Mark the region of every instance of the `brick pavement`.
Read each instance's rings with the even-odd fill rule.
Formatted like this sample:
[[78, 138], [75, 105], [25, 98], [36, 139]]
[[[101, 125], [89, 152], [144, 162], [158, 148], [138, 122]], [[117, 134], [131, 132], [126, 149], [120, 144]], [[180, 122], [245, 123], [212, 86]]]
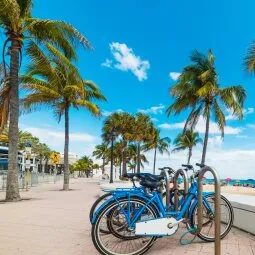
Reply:
[[[22, 197], [28, 199], [18, 203], [0, 203], [0, 255], [86, 255], [84, 254], [94, 255], [98, 254], [92, 243], [90, 233], [91, 228], [88, 217], [90, 207], [99, 193], [99, 189], [97, 180], [89, 179], [73, 179], [71, 182], [72, 191], [66, 192], [61, 190], [61, 183], [53, 184], [43, 184], [33, 188], [28, 192], [22, 192]], [[213, 243], [204, 243], [196, 239], [193, 244], [184, 246], [179, 245], [179, 237], [183, 231], [181, 228], [175, 236], [159, 239], [147, 254], [150, 255], [172, 255], [185, 254], [189, 255], [202, 254], [213, 254]], [[235, 254], [246, 255], [255, 254], [255, 237], [239, 230], [233, 229], [227, 237], [222, 242], [222, 255], [228, 254], [235, 255]], [[0, 199], [4, 199], [4, 193], [0, 191]]]

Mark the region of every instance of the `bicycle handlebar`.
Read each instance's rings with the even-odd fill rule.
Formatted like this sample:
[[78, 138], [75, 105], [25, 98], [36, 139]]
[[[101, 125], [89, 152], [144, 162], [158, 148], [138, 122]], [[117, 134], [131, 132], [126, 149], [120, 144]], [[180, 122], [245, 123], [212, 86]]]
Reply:
[[199, 166], [201, 168], [205, 167], [205, 164], [196, 163], [196, 166]]

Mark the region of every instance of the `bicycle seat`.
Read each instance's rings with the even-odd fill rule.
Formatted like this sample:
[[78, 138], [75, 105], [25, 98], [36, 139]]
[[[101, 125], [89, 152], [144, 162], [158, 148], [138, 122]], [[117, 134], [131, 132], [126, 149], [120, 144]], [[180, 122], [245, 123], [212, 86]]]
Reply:
[[140, 179], [145, 178], [149, 179], [153, 181], [159, 181], [164, 179], [164, 176], [158, 175], [154, 175], [150, 173], [128, 173], [123, 176], [131, 179], [135, 177], [139, 178]]
[[192, 167], [194, 166], [186, 164], [182, 164], [183, 167], [185, 167], [190, 170], [194, 168]]
[[143, 178], [142, 180], [141, 178], [140, 185], [151, 189], [156, 189], [162, 185], [162, 182], [153, 180], [149, 180], [148, 178]]

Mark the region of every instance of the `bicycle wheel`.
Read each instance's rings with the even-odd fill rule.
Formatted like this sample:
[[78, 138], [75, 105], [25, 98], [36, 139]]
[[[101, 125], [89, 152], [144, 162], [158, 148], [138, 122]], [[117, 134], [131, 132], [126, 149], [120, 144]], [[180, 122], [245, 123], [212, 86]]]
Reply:
[[[131, 207], [136, 208], [140, 208], [146, 205], [146, 202], [141, 199], [137, 198], [133, 198], [129, 199], [127, 198], [119, 199], [119, 203], [113, 202], [106, 206], [103, 211], [99, 215], [94, 225], [93, 223], [91, 235], [94, 245], [99, 252], [104, 255], [114, 255], [118, 254], [127, 255], [140, 255], [145, 253], [153, 244], [157, 237], [151, 236], [146, 236], [127, 239], [119, 238], [112, 233], [104, 234], [100, 230], [105, 223], [110, 220], [114, 220], [114, 217], [109, 218], [109, 214], [116, 215], [113, 213], [117, 211], [121, 212], [123, 208], [129, 208]], [[159, 217], [156, 209], [151, 205], [146, 206], [147, 213], [146, 218], [151, 219]], [[128, 226], [126, 217], [122, 217], [122, 226], [126, 224], [126, 228], [121, 231], [126, 232], [126, 236], [135, 237], [135, 229], [128, 229]], [[145, 217], [144, 214], [142, 220]], [[116, 226], [114, 223], [112, 226]], [[132, 212], [130, 215], [132, 216]], [[141, 218], [138, 219], [141, 220]]]
[[93, 216], [96, 211], [100, 206], [101, 205], [113, 194], [110, 193], [105, 193], [105, 194], [101, 196], [95, 201], [90, 210], [89, 219], [90, 217], [90, 223], [92, 220]]
[[[141, 211], [141, 205], [137, 204], [132, 204], [128, 209], [127, 204], [124, 204], [121, 208], [121, 209], [118, 207], [112, 210], [107, 216], [107, 226], [109, 231], [116, 237], [120, 239], [124, 239], [129, 240], [139, 238], [139, 236], [136, 236], [135, 233], [134, 229], [129, 229], [125, 216], [123, 212], [127, 212], [129, 209], [131, 217], [132, 218], [140, 209]], [[147, 219], [149, 214], [147, 209], [145, 209], [137, 221], [139, 220], [143, 220]]]
[[[221, 209], [220, 207], [221, 213], [221, 239], [222, 239], [228, 234], [232, 227], [234, 219], [234, 216], [233, 209], [229, 201], [223, 196], [221, 196], [221, 202], [220, 200]], [[198, 235], [199, 238], [205, 241], [210, 242], [214, 242], [215, 240], [214, 215], [207, 209], [203, 205], [203, 226], [201, 231]], [[213, 194], [209, 195], [204, 198], [208, 203], [213, 211], [214, 213], [215, 209], [215, 196], [216, 195]], [[197, 206], [196, 206], [193, 211], [191, 218], [191, 227], [193, 227], [197, 225]]]

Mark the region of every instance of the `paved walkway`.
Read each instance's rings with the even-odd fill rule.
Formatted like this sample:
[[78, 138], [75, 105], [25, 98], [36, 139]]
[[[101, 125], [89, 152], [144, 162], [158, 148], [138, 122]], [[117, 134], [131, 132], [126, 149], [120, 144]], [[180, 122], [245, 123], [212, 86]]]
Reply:
[[[0, 203], [0, 255], [43, 255], [94, 255], [98, 254], [92, 243], [90, 233], [91, 228], [88, 217], [90, 207], [99, 193], [99, 189], [96, 180], [88, 179], [73, 179], [71, 182], [72, 191], [67, 192], [61, 191], [61, 183], [53, 184], [44, 184], [37, 187], [33, 187], [31, 191], [22, 193], [22, 197], [29, 199], [18, 203]], [[209, 243], [202, 243], [197, 239], [192, 245], [180, 246], [178, 242], [182, 232], [182, 228], [175, 237], [163, 238], [159, 239], [153, 247], [147, 254], [154, 255], [172, 255], [185, 254], [189, 255], [198, 254], [213, 254], [213, 244]], [[250, 235], [234, 228], [229, 235], [222, 242], [222, 255], [225, 254], [255, 255], [255, 236]], [[4, 193], [0, 192], [0, 199], [3, 199]]]

